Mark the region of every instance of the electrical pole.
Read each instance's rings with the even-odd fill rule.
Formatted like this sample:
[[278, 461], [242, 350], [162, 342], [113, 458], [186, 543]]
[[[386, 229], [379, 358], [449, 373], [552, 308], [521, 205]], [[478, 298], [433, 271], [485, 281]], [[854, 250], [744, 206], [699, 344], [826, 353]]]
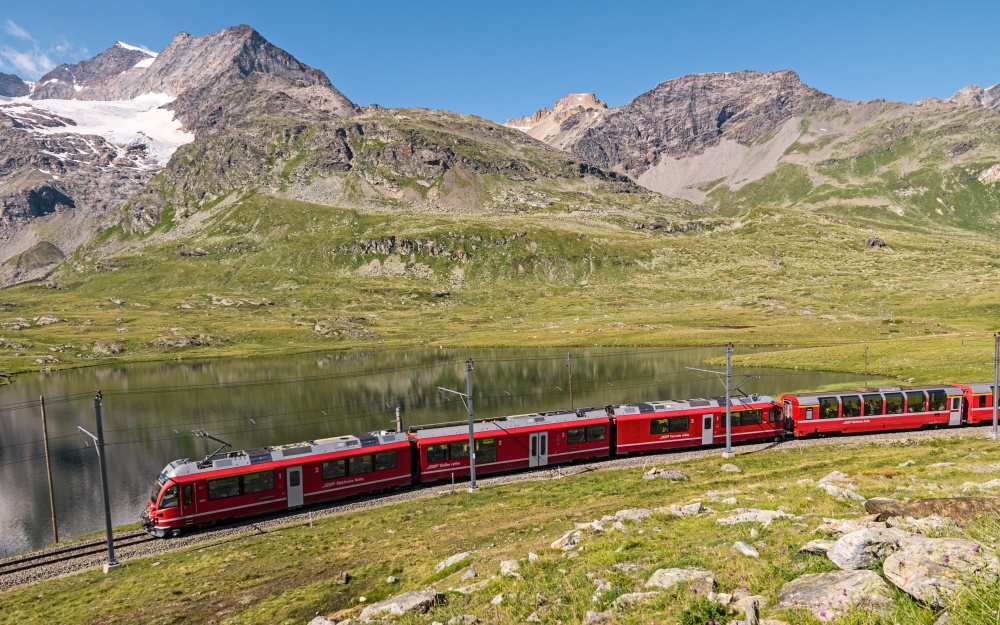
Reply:
[[726, 449], [722, 456], [725, 458], [730, 458], [734, 456], [731, 444], [731, 396], [733, 391], [739, 391], [741, 386], [748, 381], [758, 379], [760, 376], [744, 374], [742, 381], [733, 388], [731, 382], [731, 356], [733, 349], [732, 343], [726, 345], [726, 372], [720, 372], [690, 367], [686, 367], [687, 370], [698, 371], [715, 374], [722, 380], [725, 375], [724, 382], [726, 394]]
[[731, 364], [732, 344], [728, 343], [726, 349], [726, 381], [725, 385], [726, 389], [726, 449], [722, 457], [729, 458], [733, 456], [731, 444]]
[[476, 461], [473, 413], [472, 380], [473, 360], [469, 359], [466, 364], [467, 382], [466, 394], [469, 426], [469, 449], [470, 471], [470, 483], [469, 492], [475, 492], [478, 488], [476, 481], [475, 466]]
[[572, 366], [571, 353], [568, 352], [567, 355], [568, 378], [569, 384], [569, 392], [570, 408], [572, 412], [573, 407], [574, 403], [573, 401], [572, 378]]
[[40, 405], [46, 466], [50, 499], [50, 503], [54, 542], [58, 543], [58, 535], [56, 511], [54, 496], [54, 492], [47, 432], [46, 415], [45, 411], [44, 396], [40, 396]]
[[867, 377], [868, 363], [868, 347], [866, 343], [864, 346], [864, 388], [866, 392], [868, 389]]
[[104, 573], [120, 568], [120, 564], [116, 559], [114, 553], [113, 535], [111, 518], [109, 493], [104, 448], [104, 442], [101, 410], [102, 402], [102, 396], [99, 390], [94, 399], [94, 404], [97, 429], [97, 436], [92, 434], [83, 428], [78, 426], [78, 430], [90, 436], [94, 441], [98, 456], [102, 482], [102, 490], [104, 503], [105, 521], [108, 552], [108, 561], [104, 566]]
[[467, 407], [469, 430], [469, 449], [470, 471], [470, 485], [468, 492], [473, 493], [478, 491], [478, 487], [476, 482], [475, 465], [476, 460], [475, 451], [475, 444], [473, 414], [472, 391], [472, 378], [473, 362], [470, 358], [466, 363], [466, 369], [467, 377], [466, 392], [462, 393], [454, 390], [438, 387], [438, 391], [450, 393], [460, 396]]
[[1000, 394], [1000, 365], [1000, 333], [995, 333], [994, 337], [995, 347], [994, 372], [993, 401], [993, 410], [992, 437], [997, 440], [998, 434], [998, 401]]

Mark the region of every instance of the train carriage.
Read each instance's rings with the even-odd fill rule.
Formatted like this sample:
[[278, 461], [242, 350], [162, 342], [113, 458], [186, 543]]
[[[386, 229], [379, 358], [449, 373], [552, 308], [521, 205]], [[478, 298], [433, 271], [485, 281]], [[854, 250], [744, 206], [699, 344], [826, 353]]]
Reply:
[[963, 390], [966, 409], [965, 422], [971, 425], [978, 425], [986, 423], [992, 423], [993, 415], [993, 385], [988, 383], [973, 383], [969, 384], [955, 384], [955, 386]]
[[[477, 475], [564, 463], [582, 459], [609, 456], [611, 431], [610, 421], [604, 410], [585, 409], [572, 412], [549, 412], [474, 421], [474, 432]], [[446, 424], [412, 427], [409, 435], [414, 442], [420, 482], [431, 482], [469, 475], [469, 431], [467, 421]]]
[[182, 529], [231, 518], [266, 513], [339, 498], [412, 484], [410, 443], [404, 433], [367, 433], [228, 453], [207, 458], [201, 462], [185, 459], [173, 461], [159, 474], [141, 520], [146, 530], [157, 536], [179, 533]]
[[965, 393], [956, 386], [945, 385], [904, 388], [894, 387], [870, 391], [788, 394], [781, 396], [787, 431], [798, 437], [816, 434], [838, 433], [847, 434], [880, 431], [915, 429], [931, 426], [957, 426], [962, 424]]
[[[706, 446], [724, 443], [726, 438], [725, 398], [678, 400], [611, 405], [607, 409], [614, 421], [616, 431], [615, 452], [621, 454], [676, 448]], [[731, 439], [733, 442], [774, 438], [782, 435], [784, 426], [779, 403], [769, 396], [753, 395], [747, 398], [733, 398], [731, 404]]]

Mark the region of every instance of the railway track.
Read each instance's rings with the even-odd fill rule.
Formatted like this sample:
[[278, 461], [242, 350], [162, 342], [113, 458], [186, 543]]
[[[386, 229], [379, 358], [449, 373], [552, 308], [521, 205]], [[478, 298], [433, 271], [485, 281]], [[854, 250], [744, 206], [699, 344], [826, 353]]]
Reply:
[[[47, 551], [19, 558], [0, 561], [0, 577], [37, 568], [68, 562], [107, 552], [107, 540], [96, 540]], [[118, 549], [151, 541], [156, 539], [144, 532], [134, 532], [114, 537], [114, 547]]]
[[[156, 539], [141, 531], [123, 533], [115, 536], [116, 557], [127, 569], [129, 561], [187, 547], [226, 540], [238, 539], [278, 530], [284, 526], [307, 523], [314, 519], [351, 513], [417, 499], [435, 497], [464, 488], [464, 484], [457, 486], [440, 483], [417, 486], [411, 489], [332, 502], [309, 508], [235, 521], [210, 528], [198, 529], [175, 538]], [[0, 561], [0, 591], [25, 584], [100, 566], [106, 559], [106, 540], [97, 540], [71, 546], [57, 548]], [[721, 451], [718, 447], [614, 457], [602, 460], [550, 467], [533, 471], [489, 476], [478, 480], [481, 487], [496, 486], [531, 480], [562, 478], [591, 471], [641, 467], [658, 464], [662, 466], [697, 458], [718, 455]], [[842, 445], [890, 444], [944, 437], [980, 437], [986, 428], [957, 428], [940, 430], [901, 431], [846, 437], [794, 439], [777, 442], [739, 444], [734, 447], [739, 455], [764, 452], [771, 449], [797, 449], [817, 446]]]

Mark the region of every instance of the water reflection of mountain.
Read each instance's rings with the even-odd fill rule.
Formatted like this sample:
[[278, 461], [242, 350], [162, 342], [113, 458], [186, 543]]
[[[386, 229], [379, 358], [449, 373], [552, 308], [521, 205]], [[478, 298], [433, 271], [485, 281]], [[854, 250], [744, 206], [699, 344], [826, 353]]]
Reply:
[[[61, 538], [101, 530], [103, 524], [97, 456], [76, 427], [94, 428], [93, 394], [102, 389], [108, 465], [114, 524], [134, 523], [147, 497], [152, 480], [167, 462], [180, 457], [201, 457], [213, 450], [207, 441], [190, 436], [190, 429], [203, 428], [239, 449], [393, 427], [395, 406], [402, 405], [405, 425], [460, 420], [467, 414], [459, 399], [437, 393], [437, 386], [465, 391], [465, 358], [474, 358], [475, 413], [478, 418], [570, 407], [566, 350], [468, 350], [418, 349], [391, 351], [343, 352], [277, 358], [158, 363], [53, 372], [24, 377], [0, 391], [0, 547], [14, 553], [51, 541], [51, 524], [37, 399], [45, 394]], [[714, 376], [684, 370], [688, 366], [702, 366], [703, 359], [720, 355], [717, 349], [654, 350], [573, 349], [573, 394], [575, 407], [645, 400], [721, 395], [722, 387]], [[762, 378], [746, 387], [749, 392], [774, 393], [852, 379], [843, 375], [755, 370]]]

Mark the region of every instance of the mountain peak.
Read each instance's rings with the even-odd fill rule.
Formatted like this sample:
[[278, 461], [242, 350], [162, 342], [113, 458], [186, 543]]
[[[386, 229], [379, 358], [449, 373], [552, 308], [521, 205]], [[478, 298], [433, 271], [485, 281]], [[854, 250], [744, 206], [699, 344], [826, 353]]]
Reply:
[[40, 78], [34, 91], [30, 96], [34, 99], [73, 99], [77, 97], [77, 93], [86, 88], [94, 88], [111, 80], [143, 61], [155, 57], [156, 55], [137, 47], [117, 41], [107, 49], [90, 59], [74, 64], [61, 64]]
[[144, 48], [139, 47], [128, 44], [119, 40], [115, 42], [114, 46], [127, 50], [140, 52], [150, 57], [156, 57], [157, 53], [152, 52]]

